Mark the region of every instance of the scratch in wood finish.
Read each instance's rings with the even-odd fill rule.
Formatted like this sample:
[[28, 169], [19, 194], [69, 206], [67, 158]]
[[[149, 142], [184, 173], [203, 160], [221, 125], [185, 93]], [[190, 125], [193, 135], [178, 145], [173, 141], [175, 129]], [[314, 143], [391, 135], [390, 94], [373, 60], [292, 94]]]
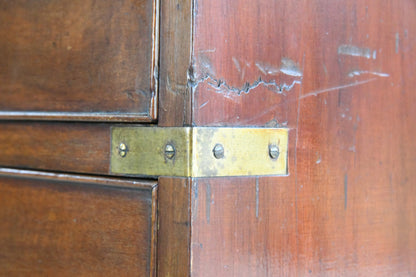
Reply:
[[335, 91], [346, 88], [358, 86], [372, 82], [378, 79], [377, 77], [365, 80], [347, 84], [333, 87], [328, 88], [311, 92], [305, 94], [300, 96], [299, 99], [303, 99], [312, 96], [316, 96], [323, 93]]
[[372, 51], [370, 48], [360, 47], [352, 45], [340, 45], [338, 48], [338, 54], [341, 55], [345, 55], [359, 57], [363, 57], [369, 59], [376, 59], [377, 52], [376, 50]]
[[373, 75], [381, 77], [389, 77], [391, 76], [387, 73], [371, 71], [363, 70], [353, 70], [355, 71], [351, 71], [348, 75], [350, 77], [359, 76], [365, 74]]
[[255, 63], [256, 67], [260, 70], [262, 74], [267, 75], [277, 75], [281, 73], [294, 77], [302, 77], [303, 73], [298, 66], [294, 61], [288, 58], [282, 58], [280, 67], [277, 67], [266, 63], [258, 62]]
[[273, 66], [269, 64], [258, 62], [256, 62], [255, 65], [261, 72], [262, 74], [267, 75], [276, 75], [280, 73], [280, 68]]
[[200, 109], [206, 106], [209, 102], [209, 100], [205, 102], [199, 106], [199, 110]]
[[[323, 93], [330, 92], [345, 88], [357, 86], [372, 82], [379, 79], [375, 77], [370, 79], [347, 84], [323, 89], [307, 93], [295, 99], [293, 99], [286, 101], [282, 103], [278, 103], [271, 106], [266, 109], [261, 113], [257, 114], [249, 119], [241, 121], [239, 122], [241, 123], [245, 123], [250, 122], [262, 117], [263, 116], [271, 111], [275, 110], [278, 106], [286, 105], [291, 102], [301, 100], [311, 96], [316, 96]], [[279, 126], [284, 127], [287, 125], [287, 122], [279, 125]], [[213, 122], [217, 124], [220, 123], [224, 123], [227, 121], [219, 121], [217, 122]], [[230, 121], [231, 118], [226, 119]], [[298, 83], [301, 84], [301, 82]]]
[[241, 73], [241, 67], [239, 62], [234, 56], [232, 59], [235, 66], [239, 73], [240, 71]]

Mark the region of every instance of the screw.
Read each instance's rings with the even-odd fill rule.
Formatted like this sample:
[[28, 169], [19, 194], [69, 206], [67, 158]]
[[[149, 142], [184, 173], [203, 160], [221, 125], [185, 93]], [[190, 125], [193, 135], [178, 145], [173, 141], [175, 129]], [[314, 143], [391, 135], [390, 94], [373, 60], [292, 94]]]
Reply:
[[124, 143], [120, 143], [119, 148], [118, 146], [119, 150], [119, 154], [121, 157], [125, 157], [127, 154], [128, 148], [127, 150], [127, 145]]
[[280, 151], [279, 153], [279, 148], [275, 145], [274, 144], [270, 144], [269, 147], [269, 154], [270, 158], [271, 158], [275, 160], [279, 157]]
[[175, 155], [176, 151], [174, 146], [170, 144], [167, 144], [165, 147], [165, 157], [169, 159], [172, 159]]
[[223, 145], [219, 144], [216, 144], [213, 149], [212, 151], [213, 151], [214, 156], [216, 159], [220, 159], [224, 158], [224, 149]]

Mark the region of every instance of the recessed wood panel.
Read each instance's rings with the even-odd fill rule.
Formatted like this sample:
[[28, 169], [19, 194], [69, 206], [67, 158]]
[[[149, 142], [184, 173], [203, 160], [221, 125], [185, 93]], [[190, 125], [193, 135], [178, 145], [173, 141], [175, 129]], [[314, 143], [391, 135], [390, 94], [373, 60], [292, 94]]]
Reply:
[[91, 1], [51, 0], [44, 1], [20, 0], [18, 1], [0, 1], [0, 90], [0, 118], [33, 119], [137, 121], [152, 121], [156, 116], [156, 70], [158, 50], [157, 18], [158, 0]]
[[1, 223], [0, 234], [0, 275], [7, 276], [153, 276], [153, 253], [155, 213], [155, 182], [126, 181], [102, 178], [49, 174], [43, 173], [0, 169], [0, 219]]
[[68, 123], [49, 123], [8, 121], [4, 121], [0, 123], [0, 166], [31, 169], [98, 174], [108, 174], [110, 163], [110, 147], [111, 141], [110, 125], [106, 124]]

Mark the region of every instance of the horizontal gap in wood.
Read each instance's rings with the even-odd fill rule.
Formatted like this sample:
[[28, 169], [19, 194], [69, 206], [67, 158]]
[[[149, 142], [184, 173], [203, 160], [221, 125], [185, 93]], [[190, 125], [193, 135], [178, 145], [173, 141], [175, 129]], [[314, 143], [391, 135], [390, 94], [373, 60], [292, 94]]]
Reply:
[[99, 121], [110, 122], [135, 122], [152, 123], [157, 120], [146, 113], [101, 113], [97, 112], [93, 113], [77, 112], [43, 112], [21, 111], [0, 111], [0, 120], [23, 120], [56, 121], [82, 121], [89, 122], [87, 121], [95, 122]]
[[42, 171], [26, 170], [10, 168], [4, 168], [0, 167], [0, 177], [3, 176], [16, 178], [35, 179], [57, 181], [79, 183], [86, 184], [84, 183], [90, 184], [109, 187], [129, 188], [134, 189], [152, 189], [157, 186], [157, 181], [147, 180], [141, 180], [126, 178], [117, 178], [87, 175], [72, 174], [51, 172]]

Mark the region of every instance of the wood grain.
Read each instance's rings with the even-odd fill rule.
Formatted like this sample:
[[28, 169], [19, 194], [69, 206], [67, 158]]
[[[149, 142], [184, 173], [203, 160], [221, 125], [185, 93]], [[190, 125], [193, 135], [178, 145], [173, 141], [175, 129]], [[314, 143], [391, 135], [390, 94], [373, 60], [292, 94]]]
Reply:
[[[158, 127], [179, 127], [191, 125], [191, 89], [188, 78], [188, 70], [191, 64], [192, 50], [192, 35], [193, 1], [187, 0], [161, 0], [160, 77]], [[190, 257], [191, 227], [190, 211], [191, 199], [191, 178], [176, 178], [163, 176], [158, 178], [158, 227], [157, 276], [190, 276], [191, 261]]]
[[28, 122], [4, 121], [0, 123], [0, 165], [5, 167], [26, 168], [54, 171], [74, 172], [96, 174], [108, 174], [110, 162], [110, 141], [111, 137], [110, 126], [105, 124], [65, 123], [50, 123]]
[[134, 1], [130, 0], [116, 1], [64, 1], [52, 0], [42, 1], [20, 0], [18, 1], [0, 1], [0, 84], [0, 118], [29, 119], [31, 112], [37, 119], [70, 120], [84, 120], [143, 121], [150, 122], [156, 118], [157, 87], [156, 75], [158, 60], [158, 1], [144, 0]]
[[191, 87], [189, 86], [188, 71], [192, 63], [192, 28], [193, 8], [191, 0], [175, 0], [173, 1], [163, 0], [161, 1], [160, 54], [160, 88], [159, 111], [158, 126], [189, 126], [191, 123]]
[[289, 177], [231, 178], [217, 178], [196, 180], [198, 194], [192, 196], [191, 267], [192, 276], [410, 276], [416, 275], [416, 185], [416, 108], [415, 80], [416, 6], [412, 0], [382, 2], [346, 0], [340, 1], [318, 0], [302, 2], [296, 1], [220, 1], [198, 0], [195, 5], [194, 36], [193, 43], [194, 55], [193, 124], [199, 126], [278, 126], [290, 128]]
[[[296, 276], [298, 266], [296, 224], [296, 210], [294, 193], [294, 187], [285, 183], [281, 178], [235, 178], [228, 178], [194, 179], [192, 186], [192, 212], [191, 253], [192, 261], [191, 276]], [[304, 273], [299, 276], [307, 275]]]
[[190, 195], [191, 183], [189, 178], [160, 177], [158, 183], [159, 188], [158, 193], [158, 249], [157, 272], [158, 276], [190, 276], [190, 232], [191, 228], [190, 209]]
[[94, 182], [94, 177], [86, 177], [70, 175], [55, 175], [24, 171], [1, 169], [0, 174], [0, 200], [2, 207], [0, 211], [0, 219], [2, 223], [0, 230], [0, 275], [5, 276], [57, 276], [153, 276], [150, 270], [152, 253], [152, 233], [155, 227], [152, 220], [152, 204], [155, 200], [152, 195], [157, 183], [126, 180], [122, 181], [113, 179], [97, 178], [98, 183]]

